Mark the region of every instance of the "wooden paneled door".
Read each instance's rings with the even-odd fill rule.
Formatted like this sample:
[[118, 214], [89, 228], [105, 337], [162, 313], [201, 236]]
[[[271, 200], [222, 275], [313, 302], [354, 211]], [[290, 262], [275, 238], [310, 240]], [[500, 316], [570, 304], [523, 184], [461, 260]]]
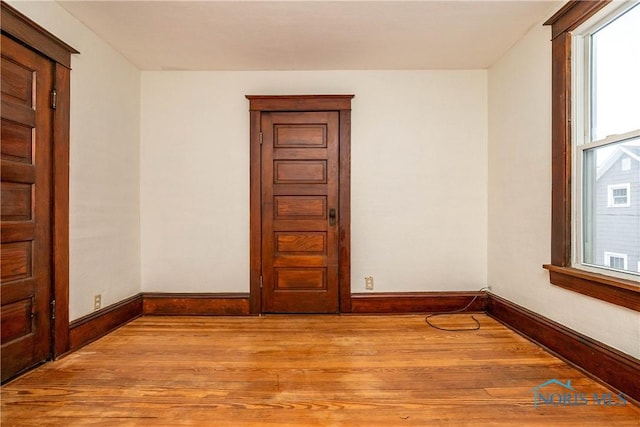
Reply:
[[263, 311], [271, 313], [337, 313], [339, 308], [338, 287], [338, 240], [337, 236], [338, 180], [338, 112], [275, 112], [262, 114], [262, 245]]
[[2, 380], [7, 375], [25, 369], [50, 357], [51, 341], [51, 169], [52, 112], [50, 98], [53, 89], [52, 78], [52, 63], [45, 58], [2, 35], [1, 80], [2, 120], [1, 129], [2, 137], [1, 152], [2, 166], [0, 187], [1, 191], [2, 250], [1, 271], [1, 322]]
[[[253, 236], [257, 231], [252, 228], [252, 242], [259, 240], [259, 284], [260, 313], [337, 313], [345, 310], [349, 298], [340, 298], [348, 284], [349, 267], [348, 234], [349, 225], [348, 200], [348, 128], [351, 97], [321, 97], [250, 97], [256, 129], [252, 129], [252, 135], [258, 135], [256, 143], [260, 154], [252, 179], [258, 179], [260, 183], [259, 197], [259, 213], [252, 211], [252, 223], [260, 227], [259, 236]], [[341, 109], [326, 104], [327, 99], [333, 101], [342, 100]], [[261, 102], [262, 110], [255, 112], [256, 104]], [[254, 247], [252, 257], [257, 255]]]
[[[1, 378], [2, 382], [68, 349], [68, 136], [69, 70], [70, 52], [76, 52], [2, 2], [1, 66], [0, 223], [1, 242], [0, 310]], [[55, 308], [54, 295], [60, 296], [61, 307]]]

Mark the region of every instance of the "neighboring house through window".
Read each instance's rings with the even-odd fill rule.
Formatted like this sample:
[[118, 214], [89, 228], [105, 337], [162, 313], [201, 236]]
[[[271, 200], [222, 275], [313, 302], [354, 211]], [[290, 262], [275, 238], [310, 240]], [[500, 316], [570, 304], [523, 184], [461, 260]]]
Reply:
[[608, 207], [630, 207], [630, 186], [629, 182], [624, 184], [616, 184], [608, 185]]
[[626, 270], [628, 267], [628, 258], [626, 254], [615, 253], [609, 252], [604, 252], [604, 265], [608, 267], [613, 269]]

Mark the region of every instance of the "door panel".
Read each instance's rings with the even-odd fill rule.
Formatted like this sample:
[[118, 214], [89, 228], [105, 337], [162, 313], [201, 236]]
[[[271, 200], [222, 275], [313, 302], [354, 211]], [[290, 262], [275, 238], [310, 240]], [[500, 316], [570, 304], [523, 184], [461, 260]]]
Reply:
[[325, 233], [302, 232], [275, 232], [275, 250], [277, 254], [285, 255], [318, 254], [326, 253], [326, 237]]
[[314, 195], [316, 196], [274, 196], [274, 205], [275, 203], [274, 216], [274, 220], [301, 219], [318, 219], [322, 220], [326, 218], [327, 210], [327, 200], [326, 196]]
[[326, 161], [318, 160], [297, 161], [285, 160], [276, 160], [274, 163], [274, 184], [281, 184], [310, 183], [315, 183], [319, 184], [326, 183], [327, 176], [326, 167]]
[[338, 213], [339, 185], [339, 112], [264, 112], [261, 117], [261, 127], [263, 135], [262, 154], [262, 291], [263, 313], [334, 313], [339, 311], [338, 256], [338, 217], [334, 214], [332, 218], [329, 212]]
[[31, 268], [32, 248], [31, 242], [15, 242], [11, 243], [5, 243], [1, 244], [2, 251], [1, 264], [1, 278], [2, 282], [7, 282], [20, 279], [26, 279], [32, 276]]
[[[323, 124], [278, 124], [274, 125], [274, 148], [315, 147], [327, 147], [326, 134], [326, 126]], [[294, 113], [297, 114], [306, 114], [304, 113]]]
[[50, 95], [53, 85], [53, 66], [50, 61], [3, 35], [1, 67], [2, 89], [1, 99], [2, 105], [2, 141], [0, 155], [2, 166], [0, 188], [1, 197], [0, 224], [2, 234], [1, 249], [2, 253], [1, 270], [1, 312], [0, 316], [2, 375], [3, 381], [19, 372], [47, 359], [50, 355], [51, 343], [50, 304], [51, 294], [51, 149], [52, 111], [50, 107]]
[[0, 158], [28, 164], [32, 164], [32, 153], [30, 141], [32, 129], [31, 126], [25, 126], [2, 119], [0, 126], [1, 133]]

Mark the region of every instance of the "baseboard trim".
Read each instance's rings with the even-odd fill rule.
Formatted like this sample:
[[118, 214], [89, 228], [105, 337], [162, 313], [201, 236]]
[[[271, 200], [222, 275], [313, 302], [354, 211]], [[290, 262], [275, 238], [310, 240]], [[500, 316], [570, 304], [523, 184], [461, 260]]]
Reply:
[[192, 316], [241, 316], [250, 314], [249, 293], [240, 293], [142, 293], [143, 304], [142, 313], [145, 315], [169, 315]]
[[70, 353], [102, 337], [121, 326], [142, 315], [181, 315], [185, 316], [194, 315], [249, 315], [249, 294], [203, 293], [141, 293], [70, 322], [69, 327]]
[[487, 304], [487, 294], [483, 292], [472, 292], [464, 291], [462, 292], [415, 292], [393, 293], [362, 293], [352, 294], [351, 301], [352, 308], [351, 313], [358, 314], [386, 314], [419, 313], [431, 313], [452, 311], [462, 309], [475, 298], [477, 298], [468, 309], [468, 311], [484, 312]]
[[141, 293], [133, 296], [114, 304], [70, 322], [69, 327], [70, 351], [74, 351], [98, 339], [121, 326], [138, 317], [142, 314], [142, 298]]
[[638, 403], [640, 399], [640, 361], [628, 355], [516, 304], [490, 293], [487, 308], [487, 314], [523, 336], [544, 348], [556, 356], [578, 368], [598, 380], [624, 393]]

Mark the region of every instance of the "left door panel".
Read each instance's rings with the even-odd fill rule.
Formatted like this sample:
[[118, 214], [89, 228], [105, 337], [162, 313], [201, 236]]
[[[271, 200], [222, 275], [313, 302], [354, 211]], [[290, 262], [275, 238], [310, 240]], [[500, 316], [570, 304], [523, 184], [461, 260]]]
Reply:
[[2, 382], [27, 369], [49, 358], [51, 353], [52, 237], [52, 142], [53, 117], [51, 105], [54, 65], [48, 59], [2, 34], [1, 55], [1, 146], [0, 152], [1, 170], [0, 196], [1, 266], [0, 289], [1, 311], [0, 315]]

